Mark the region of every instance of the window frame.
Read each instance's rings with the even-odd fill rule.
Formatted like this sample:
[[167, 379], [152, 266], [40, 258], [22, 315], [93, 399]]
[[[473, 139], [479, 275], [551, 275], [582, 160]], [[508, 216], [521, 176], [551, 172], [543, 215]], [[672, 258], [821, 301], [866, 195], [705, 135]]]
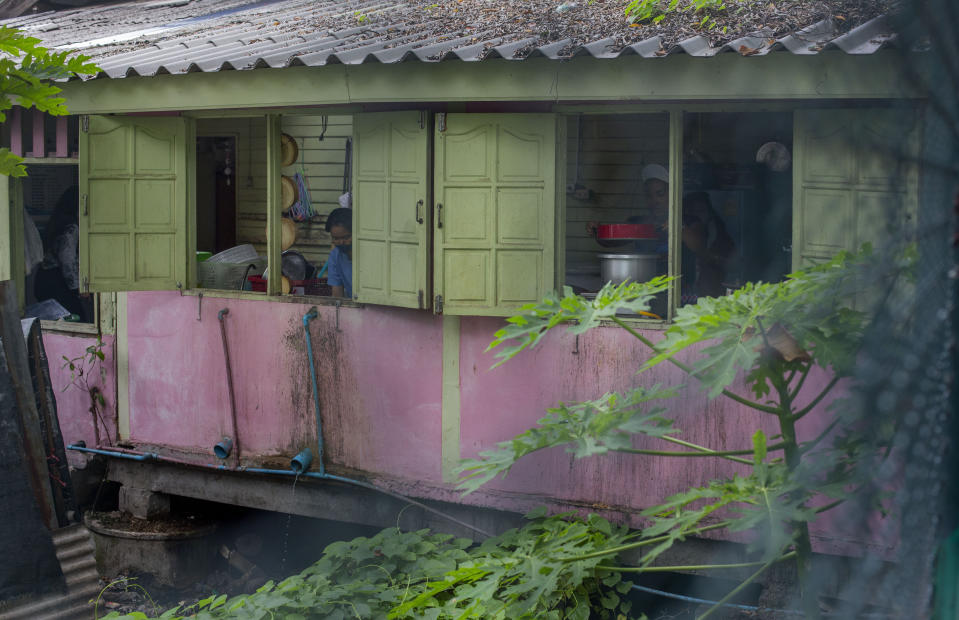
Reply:
[[[684, 114], [700, 112], [778, 112], [791, 114], [794, 122], [800, 111], [851, 108], [866, 110], [903, 104], [891, 101], [812, 101], [752, 102], [742, 101], [662, 104], [658, 103], [631, 103], [612, 105], [584, 104], [556, 104], [547, 109], [557, 118], [556, 151], [565, 151], [567, 121], [577, 115], [667, 114], [668, 119], [668, 165], [670, 177], [668, 227], [667, 275], [674, 277], [682, 271], [681, 231], [684, 125]], [[267, 192], [267, 252], [270, 268], [266, 294], [260, 293], [197, 288], [196, 261], [189, 261], [189, 274], [183, 294], [242, 299], [256, 299], [363, 307], [364, 301], [312, 296], [280, 296], [280, 192], [279, 137], [282, 130], [282, 114], [263, 110], [247, 110], [232, 112], [207, 110], [183, 113], [194, 120], [208, 118], [262, 119], [266, 122]], [[557, 191], [554, 196], [553, 263], [555, 290], [562, 291], [566, 264], [567, 205], [564, 188], [566, 179], [565, 156], [554, 159]], [[633, 323], [652, 328], [668, 326], [675, 317], [679, 299], [679, 288], [672, 284], [667, 290], [667, 313], [661, 320], [638, 317], [629, 319]], [[283, 109], [283, 113], [297, 115], [335, 114], [352, 116], [377, 113], [360, 106], [340, 106], [323, 110], [296, 108]], [[196, 253], [196, 215], [195, 192], [189, 191], [188, 252]], [[435, 226], [436, 212], [435, 198], [430, 197], [422, 210], [430, 231]], [[435, 240], [431, 235], [427, 243], [429, 257], [426, 266], [429, 281], [435, 276]], [[430, 175], [427, 191], [432, 196], [437, 183], [433, 177], [435, 149], [428, 149], [428, 167]], [[431, 128], [438, 108], [422, 105], [410, 105], [406, 110], [423, 111]], [[423, 309], [435, 312], [433, 294], [427, 294]], [[195, 174], [195, 148], [188, 155], [190, 176]], [[792, 202], [793, 217], [803, 208], [794, 195]], [[502, 316], [503, 312], [471, 312], [475, 316]], [[794, 173], [798, 139], [794, 129], [793, 137]], [[450, 105], [443, 109], [450, 112], [459, 111], [456, 106]], [[544, 112], [540, 106], [535, 112]]]
[[[8, 247], [9, 252], [0, 256], [0, 278], [14, 280], [16, 284], [20, 313], [24, 310], [26, 298], [26, 278], [24, 271], [23, 227], [25, 223], [23, 216], [25, 208], [22, 179], [15, 177], [4, 177], [0, 184], [0, 238], [6, 238], [10, 240]], [[89, 322], [76, 322], [40, 320], [43, 331], [74, 335], [94, 335], [115, 333], [116, 302], [114, 294], [93, 293], [93, 320]], [[27, 173], [29, 177], [30, 166], [73, 166], [79, 168], [79, 157], [24, 157], [22, 163], [27, 166]]]

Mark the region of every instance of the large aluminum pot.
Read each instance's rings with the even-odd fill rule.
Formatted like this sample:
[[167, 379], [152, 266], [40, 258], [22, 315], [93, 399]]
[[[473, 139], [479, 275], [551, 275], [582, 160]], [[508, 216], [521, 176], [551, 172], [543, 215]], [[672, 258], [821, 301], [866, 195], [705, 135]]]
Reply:
[[618, 284], [628, 280], [634, 282], [645, 282], [657, 276], [657, 264], [659, 256], [655, 254], [615, 253], [600, 253], [601, 277], [604, 282], [611, 282]]

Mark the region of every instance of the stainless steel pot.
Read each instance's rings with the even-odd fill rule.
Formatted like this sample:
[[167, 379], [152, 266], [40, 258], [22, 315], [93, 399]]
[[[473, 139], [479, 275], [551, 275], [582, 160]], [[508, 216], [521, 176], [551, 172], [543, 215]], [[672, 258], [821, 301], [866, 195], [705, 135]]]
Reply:
[[605, 282], [621, 283], [627, 280], [634, 282], [646, 282], [657, 275], [657, 264], [659, 256], [655, 254], [614, 253], [603, 253], [598, 255], [600, 259], [601, 278]]

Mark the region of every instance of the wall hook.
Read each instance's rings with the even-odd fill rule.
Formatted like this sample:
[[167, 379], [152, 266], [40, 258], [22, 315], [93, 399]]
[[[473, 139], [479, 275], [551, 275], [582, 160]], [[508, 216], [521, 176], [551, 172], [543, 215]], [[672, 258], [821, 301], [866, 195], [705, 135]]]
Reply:
[[202, 292], [198, 292], [197, 297], [198, 301], [197, 316], [196, 320], [201, 322], [201, 313], [203, 294]]
[[572, 352], [573, 355], [579, 355], [580, 352], [579, 343], [580, 336], [577, 334], [575, 337], [575, 341], [574, 348]]
[[337, 300], [335, 303], [335, 331], [342, 332], [339, 325], [339, 313], [341, 305], [341, 301]]

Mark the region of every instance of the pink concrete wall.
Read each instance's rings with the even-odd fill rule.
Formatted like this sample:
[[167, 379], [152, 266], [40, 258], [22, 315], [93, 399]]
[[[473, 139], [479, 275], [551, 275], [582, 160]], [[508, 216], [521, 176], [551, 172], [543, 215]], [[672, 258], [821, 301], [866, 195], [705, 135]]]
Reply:
[[[198, 298], [164, 292], [128, 294], [131, 440], [173, 446], [207, 454], [222, 435], [230, 435], [230, 406], [217, 312], [223, 308], [230, 309], [225, 319], [232, 363], [241, 453], [245, 455], [291, 455], [302, 448], [315, 446], [315, 418], [302, 318], [311, 305], [244, 300], [203, 299], [201, 321], [196, 321]], [[441, 319], [424, 312], [369, 307], [341, 309], [338, 332], [335, 307], [320, 306], [318, 318], [311, 323], [328, 462], [369, 471], [383, 471], [414, 479], [440, 479], [441, 366], [442, 340]]]
[[[69, 444], [81, 440], [92, 446], [96, 445], [93, 417], [90, 411], [90, 398], [77, 382], [71, 383], [71, 374], [64, 358], [71, 359], [84, 356], [86, 348], [96, 343], [96, 336], [84, 335], [70, 335], [52, 331], [43, 333], [43, 340], [57, 404], [58, 416], [64, 443]], [[116, 385], [114, 351], [114, 337], [105, 334], [103, 352], [107, 358], [96, 367], [88, 380], [88, 385], [99, 387], [107, 404], [101, 409], [100, 430], [101, 443], [113, 443], [116, 437]], [[78, 463], [81, 458], [78, 453], [67, 451], [68, 459], [73, 463]]]
[[[637, 512], [677, 491], [749, 468], [717, 459], [672, 459], [616, 454], [575, 461], [559, 448], [525, 458], [507, 477], [464, 499], [442, 480], [442, 319], [425, 312], [372, 306], [340, 308], [338, 330], [335, 307], [321, 306], [311, 329], [318, 375], [328, 465], [366, 471], [375, 480], [411, 494], [521, 511], [544, 501], [617, 512], [638, 526]], [[284, 460], [303, 447], [315, 447], [314, 413], [302, 321], [309, 304], [203, 298], [201, 321], [196, 321], [199, 298], [166, 292], [128, 294], [128, 327], [131, 438], [134, 442], [168, 446], [193, 453], [208, 463], [214, 442], [230, 433], [229, 403], [217, 312], [225, 307], [236, 397], [241, 457], [247, 462], [272, 456]], [[675, 385], [685, 378], [666, 363], [637, 377], [636, 372], [648, 355], [643, 345], [616, 327], [599, 328], [581, 336], [577, 355], [573, 336], [557, 331], [538, 346], [491, 372], [494, 356], [484, 351], [502, 320], [464, 316], [461, 321], [460, 372], [461, 406], [460, 452], [468, 458], [530, 427], [555, 403], [595, 398], [610, 390], [622, 391], [637, 383]], [[735, 406], [725, 398], [710, 400], [698, 386], [690, 385], [666, 405], [684, 439], [719, 449], [747, 448], [757, 425], [773, 436], [777, 427], [771, 417]], [[841, 551], [852, 535], [818, 528], [816, 546], [825, 551]], [[811, 438], [824, 426], [824, 418], [803, 421], [802, 435]], [[635, 446], [671, 449], [670, 443], [637, 437]], [[814, 395], [825, 377], [810, 377], [803, 393]], [[662, 333], [650, 330], [646, 335], [657, 340]]]

